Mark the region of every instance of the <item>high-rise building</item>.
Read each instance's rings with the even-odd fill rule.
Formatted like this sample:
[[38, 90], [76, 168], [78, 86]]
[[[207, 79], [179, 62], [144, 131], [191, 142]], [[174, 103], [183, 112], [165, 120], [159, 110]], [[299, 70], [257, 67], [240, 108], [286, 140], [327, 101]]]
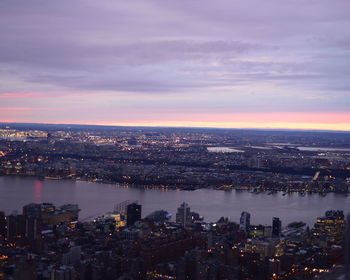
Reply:
[[182, 227], [186, 227], [192, 224], [192, 217], [191, 213], [190, 208], [187, 203], [183, 202], [177, 210], [176, 217], [176, 223], [180, 224]]
[[272, 227], [270, 226], [264, 226], [264, 237], [272, 237]]
[[7, 226], [6, 224], [7, 230], [7, 237], [9, 240], [13, 240], [17, 238], [21, 238], [25, 236], [25, 219], [23, 215], [16, 215], [15, 214], [7, 216]]
[[73, 265], [80, 261], [81, 257], [81, 246], [73, 246], [71, 247], [70, 247], [68, 252], [64, 253], [62, 256], [62, 263], [65, 265], [70, 266], [68, 265]]
[[346, 270], [345, 280], [350, 280], [350, 215], [348, 215], [347, 220], [347, 228], [345, 238], [345, 272]]
[[0, 237], [5, 237], [6, 235], [6, 219], [5, 214], [4, 212], [0, 212]]
[[39, 218], [25, 217], [25, 237], [31, 240], [33, 240], [39, 238], [41, 235], [41, 231], [42, 229], [41, 224], [42, 226], [41, 219]]
[[279, 237], [281, 232], [281, 229], [282, 225], [280, 219], [277, 217], [273, 217], [272, 222], [272, 236], [275, 237]]
[[133, 226], [137, 221], [141, 220], [141, 205], [140, 205], [136, 203], [132, 203], [127, 206], [127, 227]]
[[49, 203], [43, 203], [39, 204], [31, 203], [23, 207], [23, 216], [27, 219], [36, 219], [43, 224], [49, 224], [54, 225], [63, 222], [68, 222], [77, 221], [80, 209], [79, 209], [78, 205], [74, 204], [66, 204], [56, 208], [53, 204]]
[[314, 226], [313, 232], [313, 236], [315, 240], [320, 240], [324, 246], [330, 245], [334, 245], [334, 244], [338, 245], [342, 244], [346, 227], [346, 223], [343, 211], [336, 210], [325, 211], [325, 216], [321, 217], [318, 217]]
[[[11, 239], [18, 238], [26, 237], [30, 240], [33, 240], [41, 236], [41, 205], [32, 203], [27, 205], [23, 207], [23, 215], [11, 215], [7, 217], [6, 226], [6, 236]], [[0, 219], [1, 220], [1, 214]]]
[[30, 204], [23, 206], [23, 215], [28, 218], [37, 218], [37, 219], [41, 217], [41, 204], [31, 203]]
[[241, 214], [240, 221], [240, 229], [245, 230], [243, 231], [247, 231], [250, 225], [250, 213], [246, 212], [242, 212]]

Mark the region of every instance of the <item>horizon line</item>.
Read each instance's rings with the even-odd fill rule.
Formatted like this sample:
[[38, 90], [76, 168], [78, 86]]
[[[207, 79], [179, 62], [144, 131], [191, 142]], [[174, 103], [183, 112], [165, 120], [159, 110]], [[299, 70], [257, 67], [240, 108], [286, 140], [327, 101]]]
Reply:
[[176, 128], [199, 129], [211, 129], [244, 130], [257, 130], [290, 131], [315, 132], [333, 132], [350, 133], [350, 128], [349, 130], [345, 129], [334, 129], [328, 128], [330, 129], [308, 128], [294, 128], [272, 127], [267, 127], [269, 126], [263, 127], [231, 127], [209, 126], [197, 126], [175, 125], [162, 125], [158, 124], [146, 123], [142, 124], [138, 123], [105, 124], [101, 123], [75, 123], [53, 122], [21, 122], [1, 121], [0, 124], [5, 124], [5, 125], [9, 124], [34, 125], [49, 125], [56, 126], [54, 125], [77, 126], [89, 126], [112, 127], [124, 127], [129, 128], [133, 127], [144, 128]]

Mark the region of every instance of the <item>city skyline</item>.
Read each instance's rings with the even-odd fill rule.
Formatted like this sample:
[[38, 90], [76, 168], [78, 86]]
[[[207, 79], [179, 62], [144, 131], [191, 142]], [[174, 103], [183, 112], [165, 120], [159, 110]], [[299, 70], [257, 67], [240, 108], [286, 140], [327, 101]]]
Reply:
[[347, 11], [350, 7], [349, 1], [268, 1], [262, 6], [259, 1], [223, 1], [215, 4], [209, 1], [191, 2], [138, 1], [131, 3], [118, 3], [111, 1], [75, 1], [45, 2], [37, 0], [23, 2], [17, 1], [5, 1], [0, 4], [0, 33], [2, 37], [0, 48], [0, 121], [4, 122], [154, 126], [295, 129], [337, 130], [350, 131], [350, 116], [349, 47], [350, 37], [344, 33], [350, 23]]

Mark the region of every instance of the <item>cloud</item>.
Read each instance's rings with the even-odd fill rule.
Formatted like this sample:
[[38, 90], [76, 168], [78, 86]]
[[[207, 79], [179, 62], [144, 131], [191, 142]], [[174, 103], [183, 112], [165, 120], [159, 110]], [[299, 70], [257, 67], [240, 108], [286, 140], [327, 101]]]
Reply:
[[[13, 1], [0, 1], [0, 95], [3, 107], [18, 107], [18, 96], [8, 93], [22, 93], [20, 107], [39, 101], [42, 106], [53, 107], [53, 97], [61, 96], [65, 104], [74, 103], [80, 98], [102, 112], [105, 108], [101, 98], [112, 100], [111, 107], [124, 102], [139, 109], [139, 102], [161, 108], [203, 108], [195, 111], [199, 114], [206, 110], [216, 113], [220, 110], [257, 111], [348, 111], [350, 107], [350, 63], [349, 37], [344, 30], [350, 29], [350, 19], [348, 15], [350, 4], [348, 0], [331, 1], [301, 0], [286, 1], [272, 0], [264, 1], [220, 0], [215, 2], [207, 0], [197, 1], [140, 0], [117, 2], [110, 0], [46, 1], [42, 0]], [[37, 98], [38, 93], [43, 99]]]

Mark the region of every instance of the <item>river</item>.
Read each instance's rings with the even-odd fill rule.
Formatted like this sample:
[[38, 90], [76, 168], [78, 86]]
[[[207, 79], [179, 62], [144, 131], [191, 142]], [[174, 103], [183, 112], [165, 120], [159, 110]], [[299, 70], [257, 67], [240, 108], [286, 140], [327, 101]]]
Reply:
[[186, 191], [128, 188], [113, 184], [88, 183], [84, 181], [62, 180], [40, 180], [29, 177], [14, 177], [0, 176], [0, 211], [5, 211], [8, 215], [13, 211], [20, 213], [23, 205], [30, 203], [52, 202], [56, 205], [61, 205], [67, 203], [77, 203], [81, 209], [80, 218], [85, 219], [89, 217], [99, 215], [112, 210], [115, 204], [128, 200], [137, 200], [142, 206], [142, 217], [156, 210], [163, 209], [175, 216], [176, 208], [184, 201], [188, 203], [193, 211], [197, 212], [204, 217], [205, 221], [216, 221], [223, 215], [238, 223], [241, 211], [247, 211], [251, 213], [251, 223], [271, 224], [272, 217], [280, 217], [284, 225], [294, 221], [303, 221], [310, 225], [314, 224], [316, 217], [323, 215], [326, 210], [337, 209], [350, 213], [350, 198], [339, 194], [329, 194], [324, 197], [317, 194], [310, 194], [302, 197], [297, 193], [285, 195], [278, 193], [270, 195], [266, 193], [255, 194], [243, 191], [236, 191], [228, 192], [209, 189], [202, 189], [194, 191]]

